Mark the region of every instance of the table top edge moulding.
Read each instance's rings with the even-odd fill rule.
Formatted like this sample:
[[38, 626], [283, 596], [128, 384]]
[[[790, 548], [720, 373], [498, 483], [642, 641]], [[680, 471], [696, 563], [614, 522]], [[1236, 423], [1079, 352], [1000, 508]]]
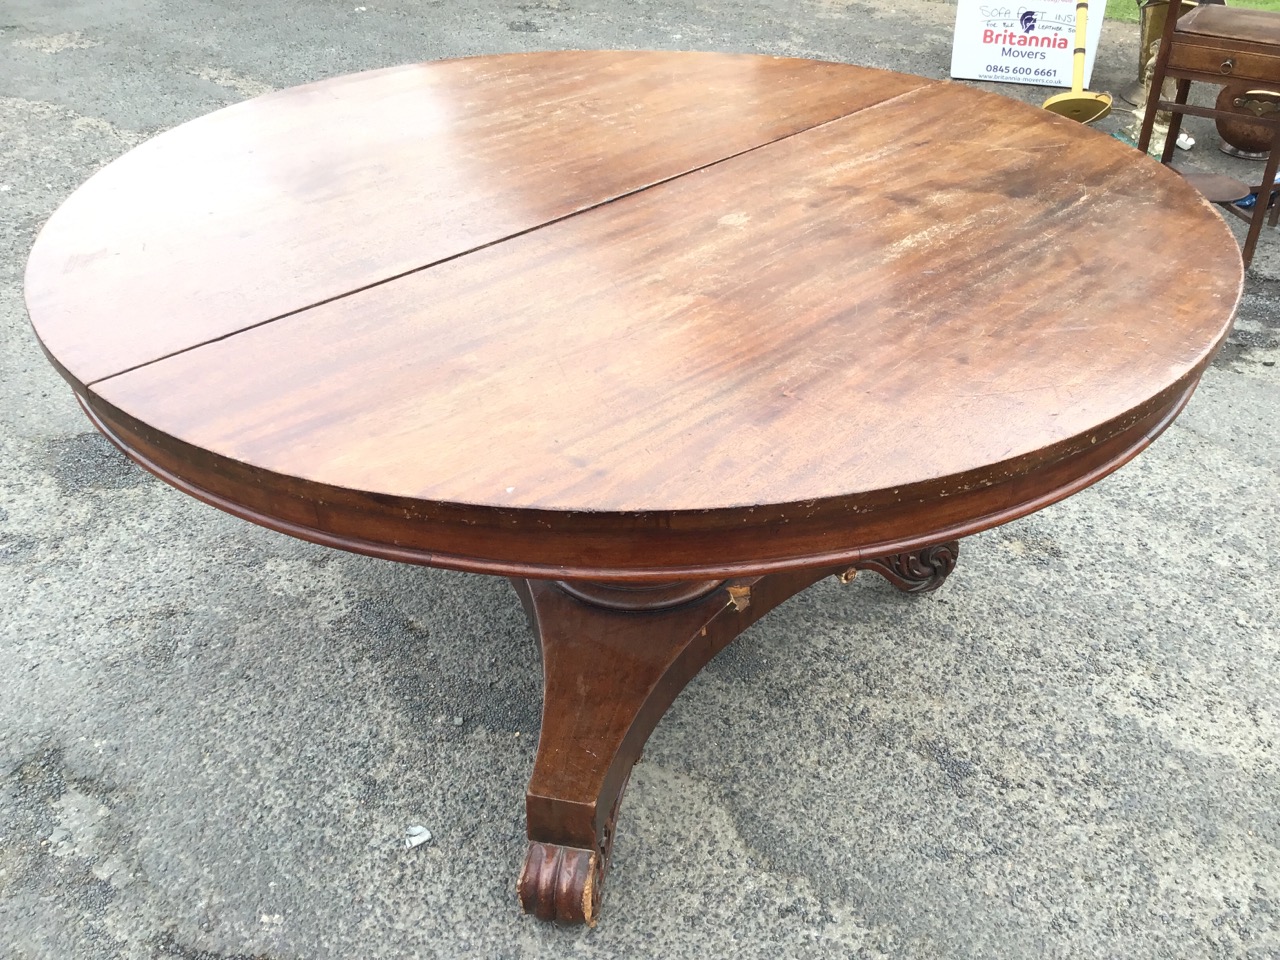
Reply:
[[491, 575], [604, 582], [667, 582], [671, 580], [752, 576], [823, 566], [839, 566], [868, 558], [912, 552], [933, 544], [962, 538], [1034, 513], [1101, 480], [1144, 450], [1181, 413], [1198, 383], [1199, 370], [1143, 410], [1124, 417], [1104, 443], [1084, 442], [1056, 452], [1034, 475], [1016, 474], [995, 483], [984, 477], [970, 487], [965, 477], [946, 478], [958, 491], [928, 509], [929, 489], [917, 490], [912, 497], [851, 498], [675, 513], [598, 513], [504, 509], [453, 503], [425, 503], [308, 484], [299, 489], [295, 479], [244, 468], [168, 437], [158, 442], [154, 431], [97, 398], [78, 400], [95, 427], [143, 468], [183, 492], [225, 512], [303, 540], [382, 559]]

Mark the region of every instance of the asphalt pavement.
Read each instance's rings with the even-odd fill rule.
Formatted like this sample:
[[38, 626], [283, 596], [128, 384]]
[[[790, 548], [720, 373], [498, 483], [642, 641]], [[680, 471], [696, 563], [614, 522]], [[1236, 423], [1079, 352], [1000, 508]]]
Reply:
[[[602, 922], [596, 930], [552, 928], [519, 914], [513, 884], [524, 853], [523, 796], [539, 728], [540, 661], [508, 584], [497, 579], [394, 565], [297, 542], [202, 506], [137, 469], [93, 432], [29, 331], [22, 299], [22, 269], [39, 226], [95, 169], [161, 130], [258, 93], [357, 70], [460, 55], [555, 48], [701, 49], [817, 57], [945, 77], [954, 5], [914, 0], [869, 4], [822, 0], [434, 0], [0, 0], [0, 876], [0, 958], [244, 960], [388, 957], [1280, 958], [1280, 570], [1270, 556], [1280, 492], [1280, 236], [1266, 232], [1234, 332], [1184, 414], [1151, 449], [1115, 475], [1053, 508], [966, 541], [957, 571], [937, 594], [909, 599], [873, 576], [819, 584], [753, 627], [688, 687], [654, 734], [624, 802]], [[1136, 26], [1108, 22], [1093, 88], [1118, 90], [1135, 76]], [[1208, 123], [1189, 159], [1216, 169], [1256, 170], [1219, 155]], [[409, 850], [403, 840], [408, 826], [425, 826], [432, 839]], [[1000, 87], [1000, 92], [1038, 103], [1047, 89]]]

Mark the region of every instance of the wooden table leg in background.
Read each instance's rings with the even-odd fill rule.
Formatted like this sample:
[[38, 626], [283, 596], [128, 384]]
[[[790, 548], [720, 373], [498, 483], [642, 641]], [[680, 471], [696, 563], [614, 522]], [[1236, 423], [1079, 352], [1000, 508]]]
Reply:
[[952, 543], [833, 569], [814, 569], [727, 580], [638, 585], [512, 579], [543, 649], [544, 701], [539, 747], [526, 799], [529, 848], [518, 886], [522, 907], [544, 920], [593, 924], [597, 920], [619, 803], [631, 770], [655, 726], [685, 685], [728, 643], [767, 612], [820, 579], [833, 573], [847, 580], [855, 569], [876, 570], [907, 593], [937, 588], [954, 567], [959, 544]]

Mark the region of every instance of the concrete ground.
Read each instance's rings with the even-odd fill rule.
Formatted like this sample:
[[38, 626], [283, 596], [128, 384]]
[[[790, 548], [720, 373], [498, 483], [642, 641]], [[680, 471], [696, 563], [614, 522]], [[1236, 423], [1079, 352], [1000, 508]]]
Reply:
[[[523, 793], [539, 728], [540, 662], [507, 584], [499, 580], [392, 565], [296, 542], [208, 509], [137, 470], [94, 434], [29, 333], [21, 297], [22, 268], [39, 225], [94, 170], [149, 135], [247, 96], [343, 72], [446, 56], [559, 47], [692, 48], [811, 56], [945, 76], [954, 6], [917, 0], [864, 4], [825, 0], [306, 0], [0, 0], [0, 945], [0, 958], [223, 960], [392, 957], [1127, 957], [1280, 957], [1280, 694], [1280, 572], [1270, 556], [1280, 492], [1280, 239], [1266, 235], [1234, 334], [1184, 415], [1147, 453], [1113, 477], [1045, 512], [966, 541], [959, 569], [939, 594], [906, 599], [872, 576], [820, 584], [752, 629], [692, 684], [657, 730], [625, 800], [603, 922], [595, 931], [551, 928], [519, 915], [513, 883], [523, 855]], [[1133, 77], [1137, 28], [1108, 23], [1094, 88], [1117, 89]], [[409, 851], [402, 840], [408, 825], [426, 825], [433, 840]], [[1225, 164], [1201, 124], [1200, 162]], [[1001, 88], [1035, 102], [1048, 90]]]

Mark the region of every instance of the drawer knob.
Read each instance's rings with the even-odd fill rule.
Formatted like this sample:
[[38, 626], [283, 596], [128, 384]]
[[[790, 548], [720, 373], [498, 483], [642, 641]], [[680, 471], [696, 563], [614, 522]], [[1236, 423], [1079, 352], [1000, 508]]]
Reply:
[[1231, 73], [1235, 66], [1235, 62], [1233, 58], [1229, 58], [1224, 60], [1220, 68], [1220, 72], [1225, 75]]

